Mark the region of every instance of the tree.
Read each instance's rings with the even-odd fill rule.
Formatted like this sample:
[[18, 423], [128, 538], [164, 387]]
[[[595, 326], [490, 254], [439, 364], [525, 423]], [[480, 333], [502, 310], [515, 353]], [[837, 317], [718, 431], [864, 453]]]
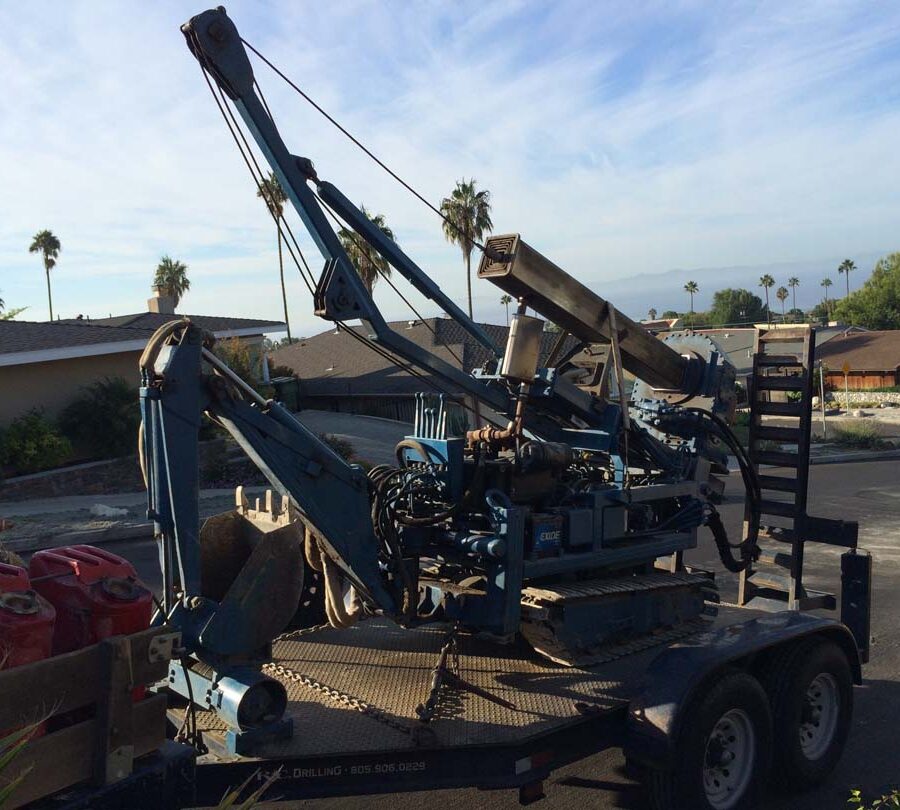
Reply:
[[[353, 230], [343, 227], [338, 232], [339, 238], [350, 260], [368, 291], [371, 294], [380, 274], [388, 278], [391, 274], [391, 267], [385, 258], [375, 250]], [[361, 204], [360, 209], [364, 216], [388, 238], [394, 242], [395, 238], [392, 230], [388, 227], [382, 214], [373, 215]]]
[[680, 318], [680, 314], [676, 311], [672, 310], [667, 310], [662, 313], [662, 319], [675, 319]]
[[5, 307], [5, 301], [0, 297], [0, 321], [5, 321], [14, 320], [16, 316], [27, 309], [27, 307], [14, 308], [4, 311]]
[[835, 317], [844, 322], [877, 330], [900, 329], [900, 251], [879, 259], [870, 277], [860, 289], [856, 290], [848, 297], [835, 304]]
[[60, 240], [49, 230], [45, 229], [38, 232], [34, 237], [29, 249], [29, 253], [41, 253], [46, 277], [50, 320], [53, 321], [53, 310], [50, 277], [50, 270], [55, 266], [61, 247]]
[[648, 311], [648, 316], [647, 316], [649, 321], [655, 321], [657, 318], [657, 310], [651, 307]]
[[447, 241], [460, 247], [464, 258], [466, 269], [468, 308], [469, 318], [473, 317], [471, 275], [471, 255], [475, 241], [481, 241], [492, 229], [490, 192], [486, 190], [476, 191], [476, 179], [472, 178], [467, 183], [465, 179], [458, 181], [450, 196], [443, 199], [440, 208], [441, 213], [444, 218], [443, 231]]
[[190, 288], [190, 282], [187, 276], [188, 267], [180, 261], [171, 259], [168, 255], [164, 255], [157, 266], [154, 279], [154, 285], [173, 297], [176, 308], [182, 297]]
[[824, 287], [824, 301], [826, 313], [830, 311], [829, 301], [828, 294], [828, 288], [832, 286], [832, 282], [830, 278], [826, 277], [820, 282], [820, 286]]
[[787, 288], [781, 285], [776, 292], [776, 298], [780, 301], [782, 310], [782, 320], [783, 324], [786, 320], [785, 309], [785, 302], [790, 294]]
[[288, 340], [290, 343], [291, 337], [284, 272], [281, 229], [280, 225], [283, 215], [284, 205], [288, 198], [274, 172], [270, 171], [268, 177], [263, 179], [256, 196], [265, 200], [266, 205], [276, 224], [279, 268], [281, 289], [283, 301], [283, 308]]
[[730, 326], [734, 325], [759, 322], [767, 316], [768, 311], [759, 297], [746, 289], [736, 289], [729, 288], [715, 292], [714, 298], [709, 314], [709, 322], [715, 326]]
[[500, 303], [505, 306], [506, 310], [506, 315], [507, 325], [509, 325], [509, 305], [513, 300], [511, 296], [507, 294], [503, 294], [505, 295], [501, 296]]
[[694, 312], [693, 303], [694, 294], [699, 292], [699, 286], [694, 280], [689, 280], [684, 286], [684, 291], [689, 294], [690, 302], [690, 328], [693, 328], [693, 323], [694, 319], [693, 316]]
[[791, 277], [788, 281], [788, 286], [791, 290], [792, 294], [792, 310], [797, 310], [796, 301], [796, 287], [800, 285], [800, 280], [796, 277]]
[[775, 285], [775, 279], [769, 274], [765, 274], [759, 278], [759, 285], [764, 288], [766, 301], [766, 308], [767, 324], [771, 327], [771, 321], [769, 299], [769, 289]]
[[838, 266], [838, 273], [845, 276], [846, 286], [846, 294], [848, 298], [850, 294], [849, 285], [849, 274], [857, 268], [855, 264], [851, 259], [846, 259]]

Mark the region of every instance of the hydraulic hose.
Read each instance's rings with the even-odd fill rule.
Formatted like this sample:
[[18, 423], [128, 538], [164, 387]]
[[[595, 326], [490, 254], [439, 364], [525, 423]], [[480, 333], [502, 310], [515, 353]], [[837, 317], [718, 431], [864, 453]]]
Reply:
[[711, 530], [723, 566], [730, 572], [737, 573], [747, 570], [758, 555], [759, 549], [755, 542], [752, 543], [745, 541], [736, 547], [740, 550], [741, 560], [736, 559], [733, 552], [733, 547], [729, 542], [727, 532], [721, 520], [719, 513], [714, 509], [710, 509], [706, 519], [706, 524]]

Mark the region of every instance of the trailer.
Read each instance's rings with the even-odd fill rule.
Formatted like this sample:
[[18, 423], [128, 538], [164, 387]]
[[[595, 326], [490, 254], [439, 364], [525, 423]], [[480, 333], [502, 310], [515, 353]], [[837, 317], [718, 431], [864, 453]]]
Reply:
[[[290, 739], [262, 744], [251, 757], [229, 752], [226, 727], [210, 711], [197, 720], [210, 752], [197, 760], [198, 803], [214, 803], [227, 789], [248, 779], [257, 784], [277, 773], [271, 794], [285, 800], [459, 788], [516, 789], [523, 805], [544, 797], [543, 783], [557, 769], [612, 747], [621, 748], [655, 795], [686, 783], [706, 792], [711, 808], [750, 807], [764, 793], [769, 751], [778, 777], [794, 787], [814, 785], [829, 773], [844, 747], [852, 717], [852, 685], [861, 683], [860, 657], [853, 637], [841, 623], [804, 613], [718, 606], [718, 615], [652, 638], [610, 647], [595, 665], [573, 668], [552, 664], [524, 644], [498, 649], [496, 643], [467, 636], [457, 636], [451, 656], [444, 655], [449, 628], [430, 627], [410, 632], [374, 619], [345, 630], [327, 628], [277, 641], [272, 664], [264, 669], [285, 684], [295, 733]], [[418, 716], [438, 679], [433, 716], [425, 723]], [[739, 802], [728, 803], [737, 789]]]

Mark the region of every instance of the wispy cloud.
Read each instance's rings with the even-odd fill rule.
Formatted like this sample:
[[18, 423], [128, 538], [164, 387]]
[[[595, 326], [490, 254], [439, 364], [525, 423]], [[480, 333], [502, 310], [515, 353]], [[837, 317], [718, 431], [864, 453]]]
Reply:
[[[891, 246], [900, 212], [898, 133], [900, 129], [900, 7], [890, 3], [685, 4], [417, 2], [259, 3], [229, 3], [229, 12], [245, 35], [428, 197], [438, 201], [460, 176], [473, 176], [493, 192], [496, 230], [515, 230], [592, 286], [641, 272], [661, 272], [670, 268], [803, 261]], [[159, 254], [170, 253], [189, 263], [194, 284], [183, 306], [190, 311], [278, 318], [280, 308], [273, 229], [177, 28], [201, 7], [189, 2], [109, 4], [84, 2], [7, 4], [0, 7], [0, 70], [6, 79], [0, 133], [4, 193], [0, 205], [0, 288], [8, 305], [29, 304], [37, 317], [45, 309], [38, 262], [24, 252], [32, 232], [50, 226], [64, 242], [54, 287], [64, 316], [140, 310]], [[459, 300], [465, 286], [458, 249], [443, 242], [438, 221], [261, 66], [257, 74], [290, 149], [314, 159], [321, 175], [338, 184], [351, 198], [385, 214], [403, 246]], [[299, 333], [321, 329], [299, 276], [291, 276], [291, 313]], [[485, 283], [476, 287], [478, 315], [500, 317], [499, 294]], [[377, 292], [390, 317], [405, 314], [386, 288]]]

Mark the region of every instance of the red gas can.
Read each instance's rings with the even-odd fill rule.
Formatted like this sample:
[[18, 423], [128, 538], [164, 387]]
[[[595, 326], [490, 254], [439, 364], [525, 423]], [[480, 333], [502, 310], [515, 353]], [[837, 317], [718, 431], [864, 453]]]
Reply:
[[28, 572], [23, 567], [0, 563], [0, 669], [6, 669], [44, 659], [51, 656], [54, 626], [55, 611], [52, 605], [32, 589]]
[[127, 560], [102, 549], [84, 544], [36, 552], [31, 558], [29, 569], [34, 588], [56, 608], [56, 620], [53, 641], [53, 653], [58, 654], [78, 649], [114, 635], [133, 634], [149, 627], [152, 608], [152, 596], [149, 590], [138, 581], [135, 569]]
[[[51, 604], [32, 589], [28, 572], [20, 566], [0, 563], [0, 671], [45, 659], [51, 656], [54, 629], [55, 611]], [[40, 736], [45, 733], [45, 724], [41, 723], [34, 732], [32, 736]], [[1, 738], [15, 729], [0, 730]]]

